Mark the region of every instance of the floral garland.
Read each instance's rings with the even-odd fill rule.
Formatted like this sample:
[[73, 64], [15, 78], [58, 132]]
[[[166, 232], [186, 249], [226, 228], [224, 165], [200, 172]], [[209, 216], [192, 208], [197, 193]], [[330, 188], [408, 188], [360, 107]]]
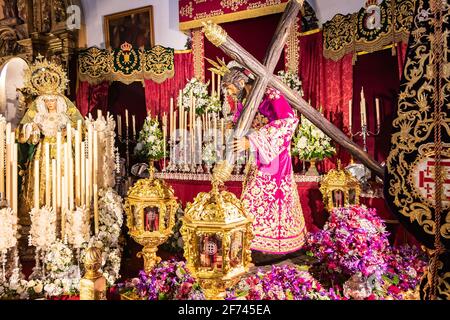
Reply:
[[182, 105], [185, 110], [189, 110], [191, 105], [191, 97], [195, 97], [195, 102], [196, 114], [201, 115], [207, 112], [220, 112], [222, 107], [220, 101], [219, 97], [213, 97], [209, 96], [208, 90], [209, 82], [205, 84], [196, 78], [193, 78], [188, 81], [186, 85], [183, 89], [181, 95], [181, 99]]
[[327, 291], [308, 272], [293, 266], [284, 265], [282, 266], [272, 266], [271, 271], [265, 272], [258, 270], [256, 274], [243, 279], [234, 287], [227, 289], [226, 298], [228, 300], [244, 299], [247, 300], [338, 300], [339, 296], [331, 289]]
[[321, 160], [325, 158], [330, 157], [336, 152], [335, 148], [331, 145], [331, 138], [325, 135], [322, 131], [312, 124], [309, 120], [302, 116], [300, 126], [298, 127], [297, 132], [293, 139], [292, 148], [292, 155], [295, 155], [304, 160]]
[[164, 156], [164, 144], [162, 131], [159, 127], [159, 122], [157, 118], [152, 118], [151, 116], [147, 116], [142, 129], [139, 133], [138, 141], [134, 151], [136, 155], [140, 157], [145, 158], [146, 161], [150, 159], [156, 161], [160, 159]]
[[200, 286], [188, 271], [185, 262], [179, 262], [173, 260], [169, 261], [164, 261], [155, 266], [148, 275], [143, 271], [139, 272], [139, 277], [124, 283], [118, 284], [117, 287], [122, 294], [133, 293], [143, 300], [204, 300], [205, 296]]

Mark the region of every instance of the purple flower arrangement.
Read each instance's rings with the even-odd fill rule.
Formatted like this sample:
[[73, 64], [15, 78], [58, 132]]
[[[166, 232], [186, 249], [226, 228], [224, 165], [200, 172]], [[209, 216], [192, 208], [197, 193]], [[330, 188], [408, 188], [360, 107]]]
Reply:
[[389, 247], [388, 236], [384, 223], [377, 215], [375, 209], [368, 209], [358, 206], [352, 206], [348, 207], [334, 209], [331, 213], [330, 217], [323, 230], [313, 234], [309, 237], [306, 246], [307, 253], [319, 261], [323, 271], [336, 279], [340, 277], [345, 280], [357, 273], [361, 273], [365, 277], [369, 277], [375, 274], [381, 276], [385, 271], [387, 266], [385, 258], [385, 253]]
[[424, 273], [428, 265], [428, 259], [425, 254], [416, 247], [403, 246], [398, 248], [392, 248], [386, 255], [387, 268], [385, 273], [383, 276], [384, 287], [386, 288], [387, 294], [391, 296], [395, 299], [403, 299], [403, 293], [413, 291], [417, 288]]
[[281, 266], [272, 266], [271, 270], [267, 272], [260, 270], [255, 274], [243, 279], [234, 287], [227, 289], [226, 298], [228, 300], [244, 299], [247, 300], [337, 300], [341, 298], [334, 293], [333, 289], [326, 290], [306, 271], [301, 270], [296, 267], [287, 265]]
[[118, 285], [118, 287], [121, 293], [132, 292], [141, 299], [146, 300], [204, 300], [205, 297], [199, 285], [186, 268], [185, 262], [172, 261], [164, 261], [155, 266], [149, 274], [142, 271], [139, 273], [139, 277]]

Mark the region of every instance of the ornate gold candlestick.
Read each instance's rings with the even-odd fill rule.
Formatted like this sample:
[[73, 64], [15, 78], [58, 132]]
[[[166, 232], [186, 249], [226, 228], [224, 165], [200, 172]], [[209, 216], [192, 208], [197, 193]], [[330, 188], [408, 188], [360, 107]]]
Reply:
[[106, 280], [102, 273], [98, 270], [101, 268], [102, 260], [102, 253], [100, 249], [95, 247], [87, 248], [86, 255], [84, 261], [85, 268], [87, 271], [84, 277], [80, 281], [80, 300], [106, 300]]

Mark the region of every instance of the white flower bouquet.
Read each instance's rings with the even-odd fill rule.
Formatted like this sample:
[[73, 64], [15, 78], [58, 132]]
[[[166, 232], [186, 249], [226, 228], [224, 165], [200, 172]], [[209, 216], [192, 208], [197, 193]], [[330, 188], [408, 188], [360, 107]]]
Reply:
[[182, 104], [185, 110], [189, 110], [191, 102], [191, 96], [195, 98], [196, 104], [196, 114], [202, 115], [206, 112], [217, 112], [221, 111], [221, 105], [220, 101], [218, 97], [213, 97], [209, 96], [208, 89], [209, 82], [205, 84], [196, 78], [191, 78], [183, 89], [181, 94]]
[[321, 160], [328, 157], [332, 156], [336, 152], [335, 148], [331, 145], [331, 139], [304, 117], [302, 117], [300, 125], [297, 130], [297, 134], [294, 136], [291, 150], [293, 155], [297, 156], [303, 160]]
[[55, 242], [56, 238], [56, 213], [52, 208], [48, 207], [44, 207], [40, 209], [33, 208], [30, 213], [31, 219], [31, 225], [29, 239], [29, 243], [34, 246], [40, 249], [44, 249], [48, 247]]
[[214, 142], [209, 142], [205, 144], [202, 151], [202, 159], [207, 165], [211, 165], [215, 163], [217, 160], [218, 155], [215, 147]]
[[302, 83], [300, 79], [297, 74], [287, 71], [279, 71], [278, 73], [278, 77], [293, 90], [298, 92], [301, 96], [303, 96]]
[[153, 160], [155, 161], [161, 159], [164, 155], [164, 144], [162, 131], [159, 126], [159, 122], [157, 118], [153, 118], [150, 116], [148, 116], [145, 121], [142, 129], [139, 133], [138, 141], [134, 151], [137, 156], [144, 158], [147, 160]]
[[0, 253], [6, 253], [7, 250], [16, 246], [17, 242], [17, 216], [12, 209], [8, 208], [0, 209]]

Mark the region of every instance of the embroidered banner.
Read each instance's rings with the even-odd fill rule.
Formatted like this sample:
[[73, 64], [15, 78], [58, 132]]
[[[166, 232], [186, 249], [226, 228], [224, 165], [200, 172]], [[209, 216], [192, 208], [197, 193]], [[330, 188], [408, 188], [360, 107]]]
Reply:
[[202, 22], [204, 21], [211, 20], [216, 23], [222, 23], [257, 17], [271, 14], [283, 12], [289, 0], [222, 0], [218, 1], [200, 0], [179, 0], [179, 12], [180, 30], [187, 30], [202, 27]]
[[399, 42], [407, 42], [412, 21], [416, 0], [386, 0], [379, 4], [373, 1], [366, 8], [362, 8], [359, 12], [347, 15], [337, 14], [329, 21], [323, 24], [324, 57], [336, 61], [341, 59], [344, 55], [361, 51], [372, 52], [379, 50], [388, 45]]
[[95, 47], [92, 47], [80, 52], [79, 57], [79, 67], [78, 69], [80, 81], [86, 81], [92, 84], [96, 84], [106, 81], [119, 81], [128, 84], [137, 81], [141, 81], [147, 79], [160, 83], [174, 76], [174, 49], [170, 48], [166, 48], [158, 45], [149, 50], [133, 49], [130, 45], [125, 43], [120, 49], [110, 50], [102, 50]]

